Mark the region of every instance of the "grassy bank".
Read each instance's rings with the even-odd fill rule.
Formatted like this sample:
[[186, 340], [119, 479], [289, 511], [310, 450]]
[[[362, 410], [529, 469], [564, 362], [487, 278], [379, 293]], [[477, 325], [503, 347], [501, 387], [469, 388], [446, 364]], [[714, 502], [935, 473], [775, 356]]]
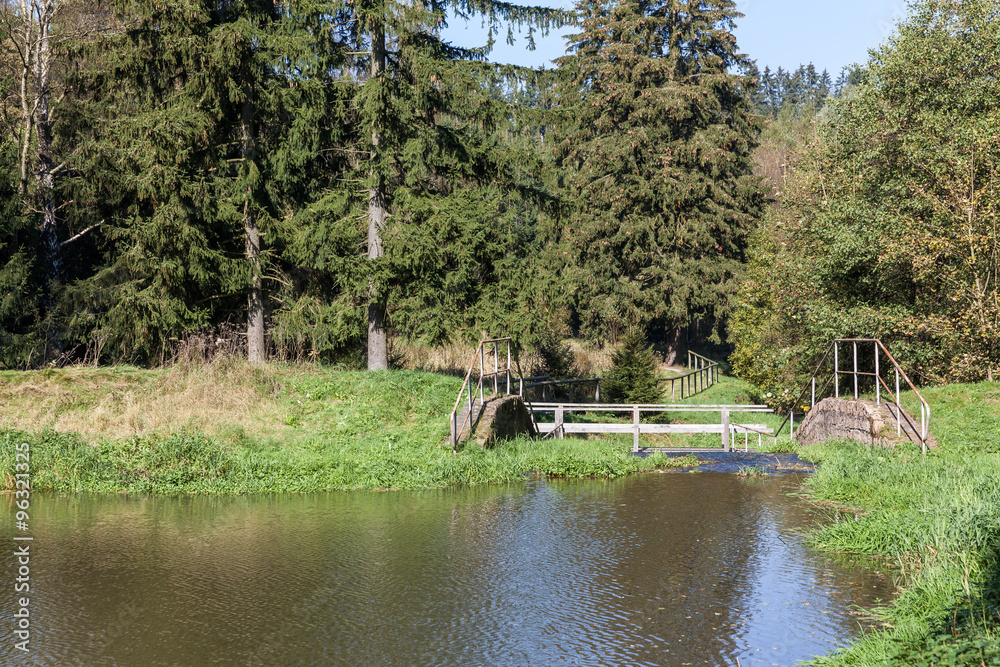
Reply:
[[871, 633], [853, 645], [813, 663], [819, 665], [1000, 665], [1000, 384], [984, 384], [930, 388], [923, 392], [932, 407], [932, 428], [941, 446], [924, 457], [916, 447], [902, 447], [892, 451], [845, 443], [834, 443], [806, 449], [800, 455], [821, 462], [818, 472], [808, 482], [808, 489], [817, 499], [860, 509], [858, 520], [831, 523], [815, 536], [815, 544], [825, 549], [875, 557], [899, 569], [902, 587], [900, 597], [880, 613], [886, 627]]
[[153, 370], [72, 368], [33, 372], [0, 372], [0, 442], [4, 489], [13, 488], [14, 443], [27, 442], [31, 444], [32, 484], [36, 490], [148, 493], [237, 493], [391, 488], [410, 489], [519, 480], [527, 473], [558, 476], [616, 476], [670, 464], [665, 457], [643, 460], [630, 456], [627, 444], [578, 440], [546, 441], [514, 440], [487, 452], [471, 446], [453, 456], [447, 443], [447, 418], [461, 381], [441, 374], [404, 371], [376, 373], [325, 370], [309, 366], [269, 366], [261, 369], [234, 361]]

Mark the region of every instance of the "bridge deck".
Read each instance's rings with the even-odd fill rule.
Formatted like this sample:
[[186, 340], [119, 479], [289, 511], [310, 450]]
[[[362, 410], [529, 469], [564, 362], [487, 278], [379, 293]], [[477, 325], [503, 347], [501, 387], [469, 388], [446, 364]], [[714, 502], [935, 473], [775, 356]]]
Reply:
[[[620, 404], [533, 403], [528, 406], [534, 415], [551, 413], [555, 415], [552, 423], [536, 423], [539, 433], [562, 438], [567, 434], [600, 434], [633, 433], [633, 452], [640, 451], [639, 434], [720, 434], [720, 448], [710, 448], [716, 451], [729, 451], [735, 444], [736, 434], [743, 434], [747, 439], [751, 433], [758, 433], [758, 441], [764, 435], [773, 435], [773, 430], [765, 424], [743, 424], [731, 422], [730, 412], [760, 413], [773, 411], [768, 407], [760, 405]], [[646, 413], [661, 413], [666, 412], [716, 412], [721, 416], [718, 424], [654, 424], [641, 422], [641, 414]], [[632, 414], [632, 423], [565, 422], [566, 413], [579, 412], [603, 412], [624, 412]], [[684, 451], [690, 448], [663, 448], [671, 450]], [[707, 448], [694, 448], [694, 451], [711, 451]]]

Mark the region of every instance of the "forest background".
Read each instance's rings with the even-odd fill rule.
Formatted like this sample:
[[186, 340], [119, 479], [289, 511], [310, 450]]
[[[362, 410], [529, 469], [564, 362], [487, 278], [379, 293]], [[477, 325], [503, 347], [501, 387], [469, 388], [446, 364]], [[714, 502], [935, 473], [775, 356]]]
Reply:
[[[572, 13], [479, 0], [415, 3], [380, 0], [261, 2], [5, 0], [0, 15], [0, 368], [27, 368], [75, 362], [157, 364], [170, 360], [187, 336], [237, 343], [251, 360], [305, 360], [376, 369], [390, 365], [392, 340], [432, 346], [510, 334], [526, 349], [554, 350], [570, 335], [602, 347], [639, 328], [671, 358], [688, 345], [726, 356], [761, 395], [781, 396], [832, 337], [880, 337], [920, 383], [994, 378], [1000, 367], [998, 204], [1000, 136], [1000, 9], [995, 1], [915, 1], [894, 35], [865, 63], [832, 76], [808, 66], [773, 72], [740, 53], [732, 33], [739, 14], [730, 1], [579, 2]], [[442, 30], [453, 15], [485, 21], [489, 41], [522, 30], [522, 40], [568, 24], [577, 28], [554, 71], [488, 63], [489, 47], [462, 47], [442, 41]]]

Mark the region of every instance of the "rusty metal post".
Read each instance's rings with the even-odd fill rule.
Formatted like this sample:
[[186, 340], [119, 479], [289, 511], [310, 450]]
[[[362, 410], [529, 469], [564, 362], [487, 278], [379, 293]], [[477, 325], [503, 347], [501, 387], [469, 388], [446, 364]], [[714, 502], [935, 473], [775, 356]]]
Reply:
[[835, 395], [836, 398], [839, 398], [839, 345], [837, 341], [834, 341], [834, 373]]
[[856, 401], [859, 397], [858, 382], [858, 373], [857, 344], [856, 340], [853, 344], [853, 368], [854, 390], [854, 398]]

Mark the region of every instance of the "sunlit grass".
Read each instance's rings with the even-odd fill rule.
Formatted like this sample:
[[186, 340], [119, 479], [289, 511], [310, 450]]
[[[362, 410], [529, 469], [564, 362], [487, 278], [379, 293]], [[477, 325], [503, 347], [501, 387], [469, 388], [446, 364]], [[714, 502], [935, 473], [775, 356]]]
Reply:
[[613, 477], [653, 468], [684, 464], [664, 457], [643, 460], [630, 455], [630, 441], [616, 439], [512, 440], [485, 452], [472, 444], [453, 455], [448, 439], [448, 417], [462, 380], [444, 374], [404, 371], [375, 373], [327, 370], [309, 366], [271, 366], [257, 368], [236, 361], [156, 370], [75, 368], [29, 373], [0, 373], [0, 393], [4, 398], [2, 442], [6, 489], [13, 488], [13, 444], [30, 442], [35, 489], [145, 493], [241, 493], [338, 489], [412, 489], [516, 481], [528, 474]]
[[876, 557], [897, 567], [903, 591], [897, 600], [881, 612], [887, 627], [867, 635], [850, 647], [815, 662], [821, 665], [1000, 665], [1000, 454], [1000, 384], [985, 383], [922, 389], [932, 408], [931, 428], [942, 446], [924, 456], [916, 445], [900, 445], [894, 449], [874, 448], [847, 442], [837, 442], [805, 448], [801, 454], [821, 464], [807, 486], [817, 499], [859, 508], [859, 520], [826, 525], [813, 539], [818, 547]]

